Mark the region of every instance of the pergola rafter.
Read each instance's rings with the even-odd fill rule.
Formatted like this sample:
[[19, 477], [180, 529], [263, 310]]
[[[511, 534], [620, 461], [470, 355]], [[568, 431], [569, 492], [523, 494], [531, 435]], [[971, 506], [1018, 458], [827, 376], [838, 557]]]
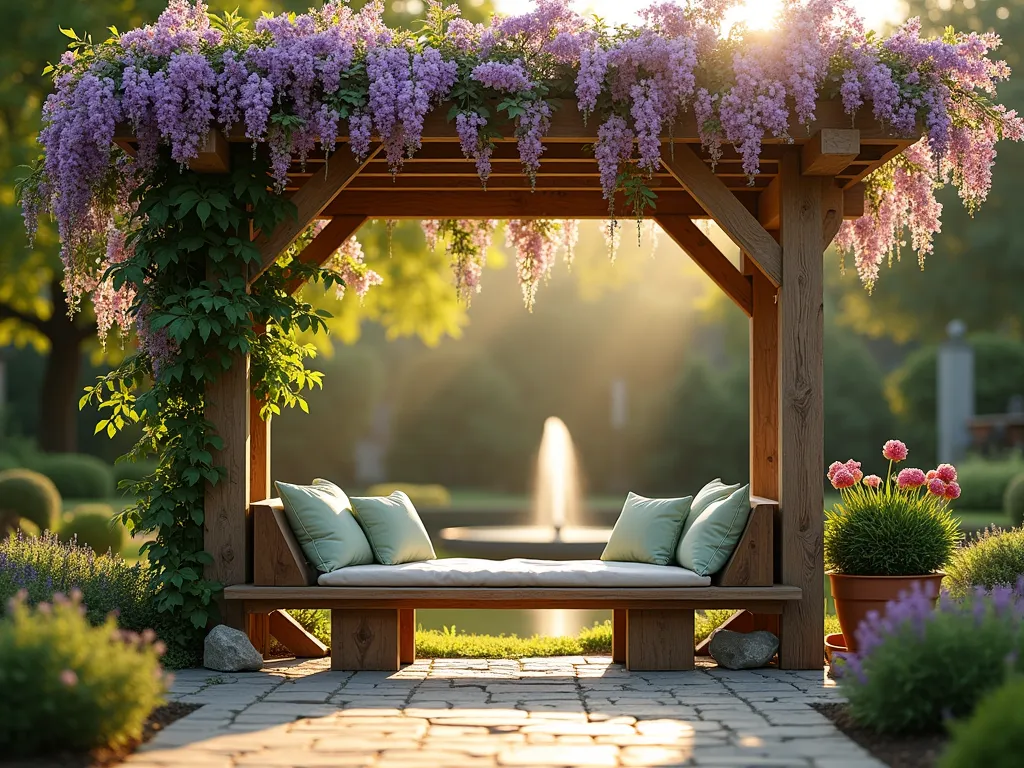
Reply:
[[[743, 171], [737, 151], [725, 146], [716, 164], [703, 155], [693, 114], [681, 117], [670, 136], [663, 137], [662, 167], [650, 180], [657, 206], [649, 213], [750, 318], [750, 493], [782, 502], [775, 521], [775, 582], [801, 589], [801, 599], [786, 602], [779, 617], [755, 617], [754, 623], [780, 631], [780, 664], [787, 668], [821, 669], [823, 480], [823, 254], [844, 221], [864, 214], [864, 178], [917, 140], [893, 135], [863, 112], [853, 122], [838, 102], [820, 102], [805, 135], [765, 140], [758, 173], [751, 182]], [[609, 203], [602, 195], [596, 161], [588, 147], [596, 142], [596, 125], [587, 125], [573, 104], [563, 104], [553, 117], [534, 191], [520, 172], [512, 125], [494, 125], [505, 137], [496, 143], [487, 191], [481, 189], [471, 160], [463, 158], [454, 126], [445, 119], [447, 104], [427, 115], [421, 147], [396, 177], [379, 154], [379, 144], [362, 160], [353, 159], [343, 136], [329, 159], [321, 151], [293, 161], [286, 187], [298, 214], [258, 241], [263, 261], [249, 276], [254, 281], [316, 219], [329, 222], [297, 257], [303, 264], [322, 265], [365, 220], [375, 218], [500, 218], [608, 219]], [[243, 359], [207, 389], [207, 417], [225, 441], [214, 462], [228, 468], [228, 480], [206, 489], [206, 546], [214, 560], [207, 575], [226, 585], [252, 583], [250, 502], [269, 495], [269, 432], [251, 395], [248, 360]], [[229, 142], [249, 142], [239, 130], [227, 136], [211, 136], [193, 167], [209, 172], [226, 172]], [[693, 221], [713, 218], [742, 251], [742, 265], [735, 267]], [[130, 151], [135, 140], [126, 132], [117, 142]], [[266, 636], [266, 625], [250, 628], [256, 637]], [[626, 211], [625, 199], [615, 199], [615, 210]], [[292, 293], [302, 285], [298, 277], [287, 286]], [[228, 612], [227, 619], [241, 625], [242, 616]]]

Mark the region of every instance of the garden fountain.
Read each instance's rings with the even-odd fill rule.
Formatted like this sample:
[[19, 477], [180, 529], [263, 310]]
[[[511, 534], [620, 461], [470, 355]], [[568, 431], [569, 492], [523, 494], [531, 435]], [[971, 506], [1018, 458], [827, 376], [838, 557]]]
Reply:
[[569, 430], [561, 419], [551, 416], [545, 421], [536, 470], [536, 481], [532, 506], [535, 523], [529, 526], [475, 526], [443, 529], [440, 533], [443, 549], [451, 555], [497, 559], [518, 557], [559, 560], [598, 558], [608, 539], [610, 529], [583, 525], [584, 512], [579, 469], [575, 450]]

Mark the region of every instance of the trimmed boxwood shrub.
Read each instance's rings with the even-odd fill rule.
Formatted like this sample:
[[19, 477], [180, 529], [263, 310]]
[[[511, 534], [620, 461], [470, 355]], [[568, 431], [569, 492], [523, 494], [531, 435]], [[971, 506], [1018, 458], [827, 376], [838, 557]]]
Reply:
[[157, 461], [146, 460], [136, 462], [124, 461], [120, 461], [114, 464], [112, 468], [112, 472], [114, 483], [116, 488], [120, 489], [122, 481], [136, 482], [156, 471], [157, 465]]
[[19, 520], [28, 520], [40, 530], [52, 529], [60, 515], [61, 507], [61, 495], [52, 481], [42, 474], [26, 469], [8, 469], [0, 472], [0, 535], [5, 535], [7, 531], [16, 526]]
[[1019, 768], [1024, 752], [1024, 677], [1016, 677], [997, 689], [980, 702], [972, 715], [965, 722], [953, 724], [951, 741], [946, 752], [939, 762], [939, 768]]
[[40, 457], [34, 468], [51, 479], [65, 499], [106, 499], [113, 497], [115, 487], [113, 473], [110, 466], [98, 458], [84, 454], [48, 454]]
[[168, 683], [160, 667], [161, 644], [154, 643], [153, 634], [126, 635], [118, 631], [112, 616], [96, 627], [84, 617], [77, 594], [74, 599], [55, 598], [52, 605], [32, 607], [16, 599], [0, 624], [0, 726], [0, 755], [22, 757], [67, 750], [78, 752], [104, 747], [120, 748], [141, 737], [145, 721], [154, 708], [163, 702]]
[[1018, 529], [1004, 531], [993, 527], [985, 531], [956, 551], [945, 569], [946, 575], [943, 585], [954, 597], [963, 598], [979, 586], [989, 591], [996, 586], [1015, 586], [1024, 573], [1024, 530]]
[[1024, 459], [1018, 453], [1001, 459], [989, 459], [978, 457], [971, 457], [957, 465], [958, 481], [962, 489], [962, 494], [957, 503], [957, 508], [963, 510], [982, 510], [986, 511], [1003, 509], [1006, 491], [1012, 481], [1018, 476], [1024, 473]]
[[420, 508], [446, 508], [451, 506], [451, 494], [444, 486], [435, 484], [387, 483], [379, 483], [368, 488], [366, 492], [366, 496], [387, 496], [397, 490], [402, 491], [407, 494], [414, 505]]
[[75, 539], [79, 545], [91, 547], [98, 555], [110, 551], [117, 555], [124, 547], [128, 535], [121, 521], [115, 519], [114, 509], [108, 504], [88, 504], [76, 507], [69, 513], [60, 529], [59, 535], [62, 541], [69, 542]]
[[1024, 472], [1014, 478], [1007, 487], [1004, 495], [1003, 504], [1004, 512], [1014, 526], [1019, 526], [1024, 525]]

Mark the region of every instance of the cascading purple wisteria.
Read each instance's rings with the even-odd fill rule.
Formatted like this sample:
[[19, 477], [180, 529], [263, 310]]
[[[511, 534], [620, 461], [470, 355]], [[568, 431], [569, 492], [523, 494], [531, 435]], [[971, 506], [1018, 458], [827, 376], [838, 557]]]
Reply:
[[[182, 166], [194, 159], [213, 128], [268, 145], [275, 185], [282, 191], [291, 165], [319, 147], [328, 155], [347, 134], [350, 152], [364, 159], [378, 140], [393, 173], [421, 146], [427, 115], [445, 101], [463, 152], [487, 184], [495, 140], [515, 136], [523, 172], [536, 184], [555, 110], [574, 99], [582, 116], [596, 124], [595, 158], [612, 218], [618, 193], [644, 185], [661, 162], [663, 142], [683, 120], [693, 120], [705, 151], [715, 163], [727, 144], [735, 148], [751, 181], [758, 172], [763, 141], [797, 137], [814, 123], [820, 100], [838, 99], [851, 119], [872, 118], [894, 133], [927, 138], [867, 179], [867, 215], [843, 225], [838, 240], [869, 287], [906, 239], [921, 260], [928, 254], [942, 214], [934, 190], [951, 182], [972, 213], [988, 196], [998, 140], [1024, 140], [1024, 122], [997, 102], [996, 87], [1010, 72], [993, 54], [1001, 42], [995, 34], [947, 34], [937, 39], [922, 38], [920, 21], [910, 20], [884, 41], [869, 34], [846, 0], [785, 0], [774, 30], [766, 33], [737, 29], [722, 37], [724, 15], [738, 0], [659, 2], [642, 11], [638, 27], [609, 29], [574, 12], [567, 0], [540, 0], [532, 11], [475, 25], [432, 0], [426, 16], [440, 20], [429, 35], [387, 28], [380, 0], [354, 11], [339, 0], [302, 14], [269, 16], [225, 34], [217, 28], [200, 0], [172, 0], [156, 22], [95, 45], [72, 48], [54, 68], [54, 90], [43, 107], [42, 164], [24, 189], [22, 204], [30, 235], [39, 214], [53, 214], [61, 238], [66, 290], [73, 310], [87, 293], [111, 306], [108, 288], [101, 285], [102, 253], [119, 253], [120, 224], [132, 214], [108, 195], [121, 171], [113, 139], [120, 124], [134, 131], [139, 147], [134, 169], [152, 175], [162, 154]], [[522, 223], [509, 238], [523, 244], [520, 270], [529, 304], [551, 258], [536, 238], [560, 237], [555, 228]], [[121, 326], [121, 313], [104, 309], [104, 323]], [[460, 286], [477, 279], [466, 268]]]
[[491, 157], [493, 153], [493, 146], [481, 138], [480, 132], [487, 124], [487, 119], [475, 112], [461, 112], [455, 117], [456, 128], [460, 141], [460, 147], [465, 157], [475, 160], [477, 173], [483, 187], [486, 188], [486, 184], [491, 172]]

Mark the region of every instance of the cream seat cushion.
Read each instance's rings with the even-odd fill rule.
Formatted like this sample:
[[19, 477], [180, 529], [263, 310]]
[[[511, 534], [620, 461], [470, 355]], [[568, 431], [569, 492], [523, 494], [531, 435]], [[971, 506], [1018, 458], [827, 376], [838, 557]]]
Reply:
[[493, 560], [470, 558], [446, 558], [392, 565], [361, 565], [345, 567], [319, 576], [318, 583], [322, 586], [351, 587], [502, 587], [507, 588], [580, 587], [603, 588], [685, 587], [704, 587], [710, 585], [711, 579], [684, 568], [643, 563], [592, 560], [564, 561], [526, 559]]

